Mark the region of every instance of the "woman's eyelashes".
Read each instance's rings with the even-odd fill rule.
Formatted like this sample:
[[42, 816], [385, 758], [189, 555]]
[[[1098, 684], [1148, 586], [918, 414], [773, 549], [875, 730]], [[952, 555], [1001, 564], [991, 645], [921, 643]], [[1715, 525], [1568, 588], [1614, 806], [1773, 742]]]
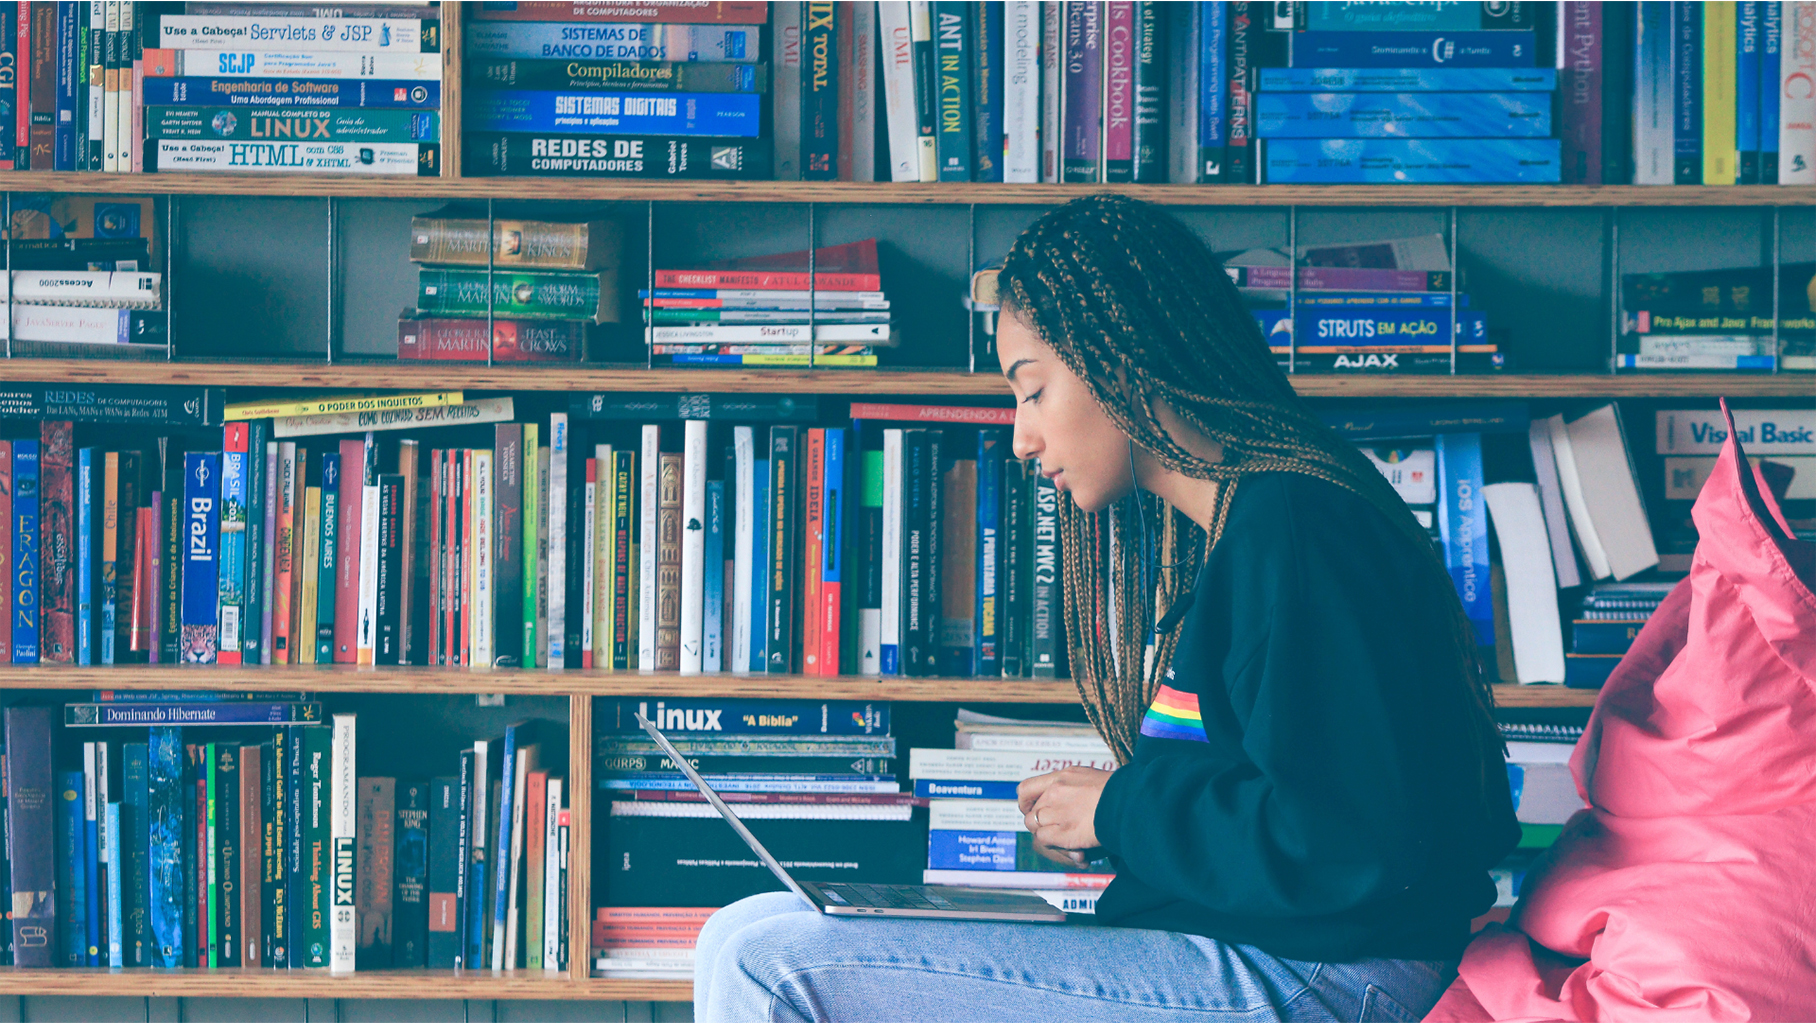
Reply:
[[1044, 388], [1035, 391], [1022, 399], [1021, 404], [1032, 404], [1037, 403], [1041, 396], [1044, 392]]

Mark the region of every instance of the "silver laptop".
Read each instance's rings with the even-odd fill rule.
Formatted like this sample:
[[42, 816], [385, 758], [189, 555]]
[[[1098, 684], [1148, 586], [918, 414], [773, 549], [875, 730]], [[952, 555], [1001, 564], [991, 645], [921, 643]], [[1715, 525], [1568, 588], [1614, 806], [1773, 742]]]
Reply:
[[1066, 914], [1032, 893], [966, 887], [797, 881], [769, 852], [658, 728], [639, 713], [636, 720], [774, 875], [802, 900], [823, 914], [846, 916], [876, 916], [1044, 923], [1064, 923]]

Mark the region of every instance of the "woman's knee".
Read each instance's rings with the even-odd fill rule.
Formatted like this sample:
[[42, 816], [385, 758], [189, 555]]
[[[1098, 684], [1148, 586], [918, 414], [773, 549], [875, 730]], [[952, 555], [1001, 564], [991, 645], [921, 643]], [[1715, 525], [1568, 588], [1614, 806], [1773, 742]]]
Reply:
[[750, 925], [774, 916], [809, 909], [799, 898], [790, 892], [770, 892], [744, 898], [715, 912], [702, 928], [697, 940], [697, 949], [716, 948], [732, 935]]

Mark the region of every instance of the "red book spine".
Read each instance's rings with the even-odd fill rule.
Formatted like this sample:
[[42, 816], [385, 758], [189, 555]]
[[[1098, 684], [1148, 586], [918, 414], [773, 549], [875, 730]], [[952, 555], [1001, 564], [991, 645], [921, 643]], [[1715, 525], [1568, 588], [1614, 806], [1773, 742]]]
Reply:
[[134, 580], [129, 639], [129, 650], [136, 653], [155, 649], [152, 639], [155, 624], [156, 570], [155, 553], [158, 547], [158, 535], [155, 531], [156, 501], [150, 506], [141, 506], [135, 510], [135, 546], [133, 568]]
[[0, 588], [0, 663], [11, 663], [12, 621], [12, 594], [13, 562], [11, 557], [12, 517], [12, 445], [10, 441], [0, 441], [0, 524], [6, 524], [4, 536], [0, 536], [0, 564], [5, 570], [0, 576], [5, 582]]
[[[296, 461], [297, 453], [295, 443], [282, 441], [279, 446], [278, 479], [275, 491], [278, 503], [276, 519], [275, 564], [273, 572], [272, 665], [290, 664], [294, 661], [292, 648], [293, 632], [293, 582], [297, 566], [295, 558], [298, 551], [295, 506]], [[176, 567], [170, 567], [168, 571], [176, 571]]]
[[75, 588], [73, 464], [73, 424], [69, 421], [43, 421], [40, 429], [40, 505], [42, 605], [41, 661], [67, 664], [73, 661], [74, 647]]
[[[816, 484], [822, 495], [823, 515], [833, 526], [823, 532], [831, 535], [831, 548], [822, 540], [822, 561], [812, 569], [822, 575], [822, 597], [819, 610], [821, 621], [820, 633], [821, 637], [820, 656], [823, 675], [834, 676], [840, 674], [842, 586], [842, 578], [846, 570], [844, 557], [836, 547], [844, 542], [839, 507], [851, 508], [845, 492], [845, 479], [827, 479]], [[849, 446], [856, 433], [847, 430], [843, 435], [846, 446], [842, 448], [843, 476], [848, 479], [855, 475], [852, 460], [855, 456], [861, 459], [861, 453], [852, 451]], [[828, 565], [838, 568], [836, 574], [825, 572]]]
[[984, 425], [1013, 425], [1016, 411], [1012, 408], [984, 407], [956, 407], [864, 402], [853, 402], [850, 407], [850, 418], [854, 420], [870, 419], [910, 422], [961, 423]]
[[470, 16], [480, 20], [648, 23], [655, 22], [677, 24], [765, 24], [768, 18], [768, 4], [762, 0], [731, 0], [703, 3], [669, 2], [662, 0], [638, 0], [634, 2], [581, 2], [577, 0], [542, 2], [538, 1], [507, 5], [476, 5]]
[[[223, 443], [224, 453], [238, 453], [241, 457], [241, 480], [245, 481], [250, 475], [245, 465], [248, 449], [249, 424], [245, 422], [234, 422], [223, 425]], [[238, 642], [223, 643], [217, 655], [217, 663], [236, 665], [243, 664], [242, 644]], [[238, 612], [243, 616], [247, 607], [247, 593], [244, 575], [247, 560], [241, 539], [242, 555], [238, 568], [241, 578], [237, 587]], [[239, 509], [241, 538], [245, 537], [245, 520], [247, 503], [242, 501]], [[235, 635], [243, 637], [244, 624], [234, 630]], [[229, 567], [223, 563], [220, 570], [224, 576]], [[226, 635], [223, 629], [223, 639], [234, 640]], [[223, 514], [221, 523], [224, 528], [226, 518]], [[223, 495], [223, 513], [225, 512], [225, 495]]]
[[462, 664], [460, 653], [461, 590], [459, 585], [464, 547], [462, 543], [461, 495], [464, 488], [464, 477], [461, 472], [463, 449], [452, 449], [445, 454], [444, 519], [444, 540], [446, 555], [443, 565], [443, 631], [444, 663], [451, 665]]
[[[584, 558], [586, 564], [580, 568], [583, 580], [593, 580], [587, 589], [596, 601], [601, 591], [600, 582], [591, 576], [591, 569], [600, 563], [596, 555]], [[585, 459], [585, 483], [591, 485], [596, 489], [598, 485], [599, 467], [597, 458]], [[591, 668], [595, 666], [593, 651], [594, 644], [581, 644], [581, 668]], [[596, 620], [597, 616], [596, 612], [590, 615], [586, 612], [587, 605], [583, 604], [582, 609], [572, 612]], [[596, 538], [600, 535], [598, 529], [591, 530], [585, 535]], [[598, 502], [595, 500], [588, 503], [597, 516]], [[581, 523], [574, 524], [584, 530], [584, 518]], [[586, 551], [584, 544], [581, 550]]]
[[29, 60], [29, 74], [18, 75], [20, 82], [29, 81], [29, 89], [22, 89], [16, 105], [22, 125], [29, 124], [29, 150], [30, 170], [49, 171], [53, 169], [56, 113], [55, 100], [58, 59], [57, 32], [57, 6], [53, 3], [39, 2], [30, 4], [32, 24], [28, 36], [29, 48], [20, 51], [16, 59], [24, 64]]
[[441, 574], [443, 555], [441, 544], [443, 521], [441, 498], [443, 491], [442, 475], [443, 449], [431, 449], [428, 476], [429, 495], [427, 516], [429, 532], [427, 553], [428, 557], [428, 665], [444, 665], [442, 648], [440, 642], [442, 634], [441, 613], [443, 592]]
[[[333, 661], [337, 663], [357, 663], [357, 634], [363, 486], [365, 478], [365, 445], [363, 439], [344, 439], [338, 444], [341, 464], [339, 482], [340, 491], [337, 518], [334, 612]], [[318, 602], [326, 595], [318, 595]]]
[[397, 358], [416, 360], [485, 360], [489, 356], [497, 362], [573, 362], [583, 359], [587, 327], [582, 321], [535, 321], [497, 318], [493, 324], [493, 343], [488, 354], [484, 319], [434, 317], [417, 319], [403, 318], [398, 321]]
[[146, 548], [144, 586], [141, 590], [146, 590], [144, 615], [149, 619], [147, 653], [149, 663], [160, 663], [164, 636], [159, 601], [164, 592], [163, 563], [164, 517], [164, 494], [160, 491], [152, 491], [148, 511], [149, 534], [144, 534]]
[[460, 629], [460, 646], [459, 663], [471, 665], [472, 661], [473, 622], [471, 614], [465, 613], [473, 604], [473, 572], [478, 552], [474, 534], [476, 523], [475, 490], [475, 462], [472, 449], [463, 449], [461, 475], [463, 485], [460, 494], [463, 557], [460, 576], [461, 614], [458, 618]]
[[31, 4], [25, 0], [17, 2], [16, 25], [15, 72], [16, 91], [15, 104], [16, 131], [15, 136], [16, 155], [15, 164], [17, 169], [29, 169], [29, 131], [30, 127], [31, 75], [17, 73], [19, 66], [26, 64], [30, 53], [30, 42]]
[[803, 599], [802, 628], [803, 674], [812, 675], [828, 674], [821, 663], [822, 617], [820, 607], [822, 591], [821, 564], [824, 536], [823, 494], [825, 431], [821, 428], [812, 428], [807, 433], [803, 487], [805, 509], [802, 559]]
[[1109, 0], [1106, 6], [1105, 61], [1105, 98], [1103, 115], [1106, 182], [1133, 181], [1132, 136], [1134, 108], [1133, 77], [1135, 53], [1133, 0]]
[[1559, 71], [1558, 94], [1562, 141], [1561, 179], [1564, 184], [1602, 184], [1602, 157], [1603, 23], [1602, 4], [1585, 0], [1568, 0], [1564, 5], [1561, 44], [1566, 58]]
[[712, 270], [656, 270], [655, 275], [655, 288], [796, 290], [816, 289], [826, 291], [881, 291], [880, 274], [871, 273], [815, 273], [810, 287], [808, 274], [803, 272]]

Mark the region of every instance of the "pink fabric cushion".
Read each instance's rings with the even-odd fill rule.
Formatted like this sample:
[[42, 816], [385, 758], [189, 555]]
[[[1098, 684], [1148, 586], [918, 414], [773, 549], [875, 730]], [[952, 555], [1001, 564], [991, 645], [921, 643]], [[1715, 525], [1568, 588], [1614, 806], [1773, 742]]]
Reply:
[[1506, 926], [1490, 926], [1469, 945], [1456, 980], [1428, 1020], [1816, 1020], [1816, 692], [1816, 545], [1794, 539], [1762, 479], [1737, 446], [1730, 421], [1729, 439], [1692, 512], [1700, 535], [1690, 574], [1654, 614], [1602, 692], [1570, 765], [1589, 808], [1572, 817], [1559, 840], [1526, 877], [1522, 898]]

